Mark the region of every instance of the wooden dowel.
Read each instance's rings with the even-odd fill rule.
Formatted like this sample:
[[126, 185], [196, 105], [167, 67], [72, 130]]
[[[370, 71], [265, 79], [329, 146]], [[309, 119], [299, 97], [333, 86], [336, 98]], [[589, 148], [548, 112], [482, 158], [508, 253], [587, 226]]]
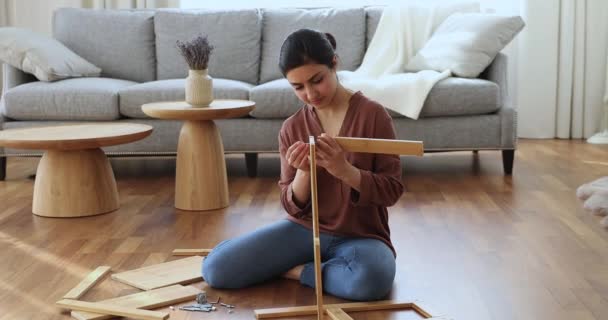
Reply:
[[382, 139], [360, 138], [346, 137], [333, 137], [345, 151], [352, 152], [387, 154], [410, 155], [422, 156], [424, 152], [423, 142], [419, 141], [398, 140]]
[[313, 235], [314, 258], [315, 274], [315, 285], [317, 308], [317, 312], [318, 320], [322, 320], [324, 316], [323, 301], [323, 293], [322, 280], [321, 263], [319, 225], [318, 210], [317, 187], [316, 160], [315, 162], [315, 138], [311, 135], [309, 138], [310, 149], [309, 147], [310, 163], [311, 191], [312, 213]]
[[90, 273], [76, 286], [63, 296], [64, 299], [72, 299], [76, 300], [83, 296], [86, 292], [101, 280], [102, 280], [105, 275], [111, 271], [111, 268], [108, 266], [100, 266]]
[[175, 249], [172, 251], [172, 255], [177, 256], [206, 256], [213, 250], [211, 249]]

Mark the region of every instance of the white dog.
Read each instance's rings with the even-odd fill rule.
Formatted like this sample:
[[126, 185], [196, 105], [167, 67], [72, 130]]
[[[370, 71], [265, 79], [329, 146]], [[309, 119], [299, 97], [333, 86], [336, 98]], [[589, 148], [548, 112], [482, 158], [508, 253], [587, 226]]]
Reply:
[[583, 207], [596, 215], [603, 216], [601, 223], [603, 226], [608, 227], [608, 176], [607, 176], [583, 185], [578, 188], [577, 193], [577, 197], [583, 201], [585, 201]]

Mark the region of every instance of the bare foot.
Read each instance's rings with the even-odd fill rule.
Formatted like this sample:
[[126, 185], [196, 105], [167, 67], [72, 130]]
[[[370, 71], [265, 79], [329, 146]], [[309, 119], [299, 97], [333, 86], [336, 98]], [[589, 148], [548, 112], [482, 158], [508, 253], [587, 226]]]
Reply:
[[299, 265], [291, 269], [282, 275], [285, 278], [295, 280], [300, 280], [300, 276], [302, 271], [304, 267], [304, 265]]

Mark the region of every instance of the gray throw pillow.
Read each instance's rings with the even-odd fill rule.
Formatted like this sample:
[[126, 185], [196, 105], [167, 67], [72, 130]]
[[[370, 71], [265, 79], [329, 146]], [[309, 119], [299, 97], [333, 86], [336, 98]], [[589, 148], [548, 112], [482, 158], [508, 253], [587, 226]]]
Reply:
[[25, 72], [33, 74], [37, 78], [42, 81], [53, 81], [66, 78], [79, 77], [99, 76], [102, 70], [79, 56], [58, 41], [52, 38], [32, 31], [27, 29], [12, 27], [0, 28], [0, 59], [8, 64]]
[[476, 78], [493, 60], [498, 53], [521, 31], [525, 24], [520, 16], [503, 16], [491, 14], [471, 13], [456, 13], [449, 16], [436, 30], [424, 46], [419, 50], [406, 67], [407, 71], [433, 70], [440, 71], [450, 69], [455, 76], [471, 78]]

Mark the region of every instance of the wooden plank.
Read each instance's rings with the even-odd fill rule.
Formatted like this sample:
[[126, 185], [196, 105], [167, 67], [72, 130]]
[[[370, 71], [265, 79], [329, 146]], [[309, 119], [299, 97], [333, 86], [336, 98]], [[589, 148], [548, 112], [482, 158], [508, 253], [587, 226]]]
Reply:
[[441, 314], [427, 303], [419, 300], [417, 300], [413, 302], [412, 309], [413, 309], [418, 313], [425, 318], [433, 318], [443, 316], [442, 314]]
[[174, 249], [172, 253], [172, 255], [179, 256], [192, 256], [196, 255], [201, 256], [207, 256], [210, 252], [211, 254], [212, 249]]
[[337, 308], [328, 308], [327, 307], [326, 312], [331, 319], [336, 320], [354, 320], [348, 314], [341, 309]]
[[336, 137], [334, 138], [345, 151], [352, 152], [372, 153], [406, 155], [411, 155], [422, 156], [424, 152], [423, 142], [419, 141], [400, 140], [380, 139], [363, 138], [343, 137]]
[[[413, 303], [409, 302], [400, 302], [389, 300], [382, 300], [384, 301], [360, 302], [336, 304], [329, 304], [325, 305], [325, 308], [341, 309], [346, 312], [367, 311], [401, 309], [413, 309]], [[283, 317], [296, 316], [315, 315], [317, 312], [317, 306], [301, 306], [297, 307], [288, 307], [280, 308], [258, 309], [253, 311], [257, 319], [278, 318]]]
[[56, 304], [64, 308], [99, 313], [109, 314], [118, 316], [129, 317], [136, 319], [149, 320], [163, 320], [169, 318], [169, 313], [163, 312], [144, 310], [101, 303], [88, 302], [76, 300], [64, 299], [56, 302]]
[[120, 273], [116, 273], [112, 275], [112, 279], [135, 287], [144, 290], [149, 290], [176, 284], [182, 284], [191, 283], [202, 279], [201, 271], [202, 261], [202, 256], [194, 256], [187, 258], [181, 259], [145, 267]]
[[314, 136], [309, 136], [309, 149], [311, 188], [312, 214], [313, 234], [313, 248], [314, 256], [315, 278], [316, 306], [317, 304], [317, 316], [318, 320], [323, 320], [324, 311], [323, 304], [323, 288], [322, 283], [320, 237], [319, 227], [318, 208], [317, 189], [316, 156], [316, 148]]
[[[141, 309], [153, 309], [167, 306], [178, 303], [195, 299], [196, 295], [202, 291], [198, 289], [190, 286], [174, 285], [161, 288], [106, 300], [98, 301], [101, 303]], [[111, 315], [78, 311], [72, 311], [71, 316], [76, 319], [81, 320], [102, 320], [115, 317]]]
[[107, 266], [100, 266], [90, 273], [76, 286], [63, 296], [64, 299], [72, 299], [76, 300], [83, 296], [86, 292], [101, 280], [102, 280], [105, 275], [111, 271], [111, 267]]

